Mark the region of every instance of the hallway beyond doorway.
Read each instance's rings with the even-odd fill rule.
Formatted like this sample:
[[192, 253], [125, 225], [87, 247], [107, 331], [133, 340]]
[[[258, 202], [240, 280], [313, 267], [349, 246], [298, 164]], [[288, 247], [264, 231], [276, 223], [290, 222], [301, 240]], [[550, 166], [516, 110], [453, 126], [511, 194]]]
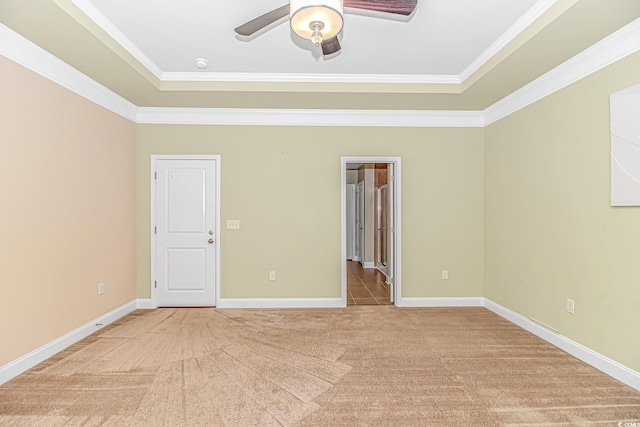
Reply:
[[347, 260], [347, 305], [391, 305], [389, 287], [385, 282], [386, 276], [377, 269], [364, 269], [359, 262]]

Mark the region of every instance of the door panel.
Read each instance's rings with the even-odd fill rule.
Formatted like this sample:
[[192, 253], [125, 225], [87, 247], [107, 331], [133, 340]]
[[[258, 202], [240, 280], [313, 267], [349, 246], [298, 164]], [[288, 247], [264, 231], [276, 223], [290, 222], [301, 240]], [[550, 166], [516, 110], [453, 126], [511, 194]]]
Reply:
[[346, 193], [347, 203], [346, 207], [347, 247], [347, 259], [350, 260], [354, 259], [355, 255], [355, 222], [356, 224], [355, 215], [355, 192], [356, 184], [346, 184]]
[[386, 267], [388, 262], [387, 257], [387, 233], [388, 203], [388, 194], [387, 185], [385, 184], [377, 189], [376, 194], [376, 236], [376, 243], [375, 247], [376, 253], [376, 267], [380, 268], [387, 275]]
[[357, 219], [357, 231], [358, 253], [358, 260], [363, 266], [364, 262], [364, 257], [365, 245], [364, 238], [365, 216], [365, 200], [364, 181], [360, 181], [358, 185], [358, 189], [357, 204], [358, 208]]
[[215, 306], [215, 269], [216, 265], [215, 242], [215, 215], [216, 161], [212, 159], [175, 160], [165, 159], [156, 161], [156, 243], [157, 263], [155, 296], [156, 306]]
[[206, 227], [205, 218], [205, 169], [176, 169], [172, 168], [168, 170], [167, 191], [167, 231], [172, 234], [179, 233], [202, 233]]
[[170, 249], [166, 250], [167, 258], [166, 264], [167, 266], [167, 280], [166, 289], [169, 291], [201, 291], [205, 290], [206, 276], [206, 252], [202, 249]]

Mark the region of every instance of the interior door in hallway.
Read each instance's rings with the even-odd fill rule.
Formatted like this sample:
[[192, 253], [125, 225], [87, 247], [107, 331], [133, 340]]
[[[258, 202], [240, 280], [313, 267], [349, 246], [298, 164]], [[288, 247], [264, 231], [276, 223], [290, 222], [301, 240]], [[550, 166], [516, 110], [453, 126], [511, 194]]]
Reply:
[[364, 265], [364, 237], [365, 215], [364, 209], [365, 207], [365, 199], [364, 180], [358, 183], [356, 194], [357, 192], [356, 201], [356, 247], [357, 261]]
[[386, 274], [388, 274], [387, 268], [388, 264], [388, 223], [390, 203], [388, 197], [389, 193], [387, 184], [377, 189], [376, 234], [376, 238], [377, 242], [376, 247], [376, 267]]
[[167, 159], [156, 161], [156, 270], [155, 301], [157, 306], [215, 306], [216, 266], [215, 246], [216, 202], [215, 192], [216, 184], [216, 159]]

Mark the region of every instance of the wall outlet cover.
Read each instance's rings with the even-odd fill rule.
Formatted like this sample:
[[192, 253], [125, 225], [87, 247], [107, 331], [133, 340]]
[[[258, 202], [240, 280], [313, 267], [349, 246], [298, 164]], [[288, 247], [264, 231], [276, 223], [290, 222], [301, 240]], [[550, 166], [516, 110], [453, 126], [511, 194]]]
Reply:
[[567, 299], [566, 302], [566, 310], [571, 314], [575, 314], [575, 301], [571, 299]]

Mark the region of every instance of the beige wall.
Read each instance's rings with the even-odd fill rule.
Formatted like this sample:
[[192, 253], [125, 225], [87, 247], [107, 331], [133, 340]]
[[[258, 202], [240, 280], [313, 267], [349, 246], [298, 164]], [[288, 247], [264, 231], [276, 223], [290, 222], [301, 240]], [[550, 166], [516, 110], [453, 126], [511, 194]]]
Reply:
[[[138, 129], [138, 228], [138, 297], [150, 297], [149, 178], [150, 154], [221, 154], [221, 220], [240, 219], [242, 228], [237, 231], [221, 230], [221, 297], [339, 297], [341, 292], [340, 254], [340, 174], [341, 156], [402, 156], [404, 296], [481, 296], [483, 272], [483, 129], [331, 128], [141, 125]], [[451, 271], [450, 281], [439, 280], [442, 267]], [[306, 142], [311, 131], [323, 143], [313, 144]], [[267, 280], [269, 270], [276, 270], [278, 279], [275, 283]], [[289, 180], [296, 173], [311, 178], [306, 180]]]
[[[0, 168], [2, 175], [0, 182], [0, 340], [0, 367], [112, 310], [135, 299], [135, 124], [112, 113], [0, 56]], [[106, 285], [106, 294], [97, 296], [97, 285], [102, 280]]]
[[[640, 82], [640, 54], [635, 54], [486, 128], [485, 175], [486, 205], [485, 296], [506, 307], [551, 326], [563, 335], [640, 372], [640, 207], [617, 208], [609, 206], [610, 172], [609, 94]], [[566, 298], [575, 300], [575, 316], [566, 312]]]

